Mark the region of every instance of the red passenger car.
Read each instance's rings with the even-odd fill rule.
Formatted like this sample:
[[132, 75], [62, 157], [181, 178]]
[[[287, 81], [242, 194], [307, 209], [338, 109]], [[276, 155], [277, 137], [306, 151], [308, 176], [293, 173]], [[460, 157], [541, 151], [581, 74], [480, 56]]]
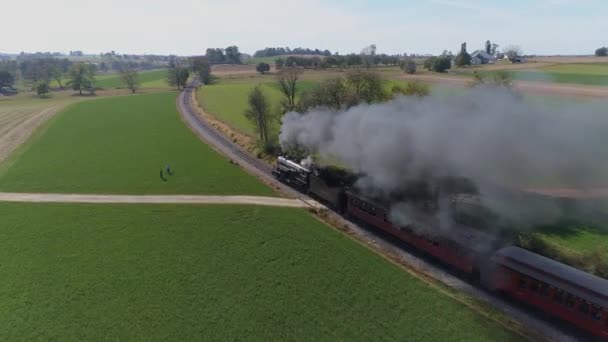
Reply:
[[553, 316], [572, 323], [582, 329], [608, 341], [608, 281], [598, 277], [539, 255], [517, 247], [506, 247], [496, 252], [493, 259], [498, 268], [494, 272], [493, 284], [495, 288], [518, 300], [534, 306]]
[[438, 235], [424, 234], [422, 229], [416, 230], [406, 227], [400, 228], [390, 222], [388, 209], [374, 201], [352, 191], [348, 191], [347, 212], [352, 216], [372, 226], [380, 229], [392, 235], [414, 247], [469, 275], [478, 276], [478, 257], [485, 255], [491, 250], [492, 244], [495, 240], [491, 237], [464, 226], [455, 226], [449, 234], [449, 239]]

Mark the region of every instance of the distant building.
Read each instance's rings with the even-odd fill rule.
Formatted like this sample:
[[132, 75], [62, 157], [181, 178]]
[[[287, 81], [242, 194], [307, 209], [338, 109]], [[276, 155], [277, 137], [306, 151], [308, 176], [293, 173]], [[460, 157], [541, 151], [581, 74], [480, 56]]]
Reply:
[[471, 55], [471, 61], [473, 65], [484, 64], [492, 64], [496, 62], [496, 57], [492, 56], [494, 55], [489, 54], [484, 50], [475, 50]]

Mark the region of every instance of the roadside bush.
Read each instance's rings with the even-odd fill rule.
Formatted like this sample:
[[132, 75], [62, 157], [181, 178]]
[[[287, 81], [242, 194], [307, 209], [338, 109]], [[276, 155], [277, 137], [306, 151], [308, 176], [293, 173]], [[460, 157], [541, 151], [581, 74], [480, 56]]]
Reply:
[[455, 60], [455, 64], [460, 67], [467, 66], [471, 65], [472, 61], [472, 58], [470, 54], [466, 52], [462, 52], [456, 56]]
[[44, 81], [44, 80], [36, 83], [35, 88], [38, 96], [42, 97], [46, 96], [49, 92], [49, 86], [48, 81]]
[[413, 74], [416, 73], [417, 69], [417, 66], [414, 60], [410, 59], [405, 59], [407, 60], [402, 61], [400, 65], [401, 70], [409, 74]]
[[428, 69], [429, 71], [433, 71], [442, 73], [451, 68], [451, 61], [450, 57], [444, 56], [442, 57], [431, 57], [425, 60], [424, 64], [424, 68]]
[[266, 63], [262, 62], [256, 66], [256, 71], [262, 74], [266, 74], [264, 73], [270, 71], [270, 65]]

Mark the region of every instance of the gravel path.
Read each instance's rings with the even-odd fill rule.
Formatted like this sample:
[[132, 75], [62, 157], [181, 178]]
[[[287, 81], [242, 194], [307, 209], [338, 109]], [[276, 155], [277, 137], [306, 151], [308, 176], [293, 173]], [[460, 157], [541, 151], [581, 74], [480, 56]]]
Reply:
[[255, 205], [280, 207], [303, 208], [310, 206], [301, 200], [291, 199], [268, 197], [248, 196], [224, 196], [202, 195], [108, 195], [86, 194], [64, 194], [42, 193], [0, 193], [0, 202], [25, 202], [48, 203], [92, 203], [145, 204], [232, 204]]

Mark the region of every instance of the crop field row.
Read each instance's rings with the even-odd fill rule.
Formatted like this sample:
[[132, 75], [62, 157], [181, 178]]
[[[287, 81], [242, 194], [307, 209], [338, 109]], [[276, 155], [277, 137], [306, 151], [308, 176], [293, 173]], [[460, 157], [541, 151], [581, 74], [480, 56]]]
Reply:
[[321, 340], [516, 341], [522, 339], [434, 289], [341, 234], [323, 225], [302, 210], [235, 206], [6, 204], [0, 205], [0, 233], [5, 248], [0, 249], [1, 268], [0, 339], [87, 340], [213, 340], [217, 339], [254, 340]]

